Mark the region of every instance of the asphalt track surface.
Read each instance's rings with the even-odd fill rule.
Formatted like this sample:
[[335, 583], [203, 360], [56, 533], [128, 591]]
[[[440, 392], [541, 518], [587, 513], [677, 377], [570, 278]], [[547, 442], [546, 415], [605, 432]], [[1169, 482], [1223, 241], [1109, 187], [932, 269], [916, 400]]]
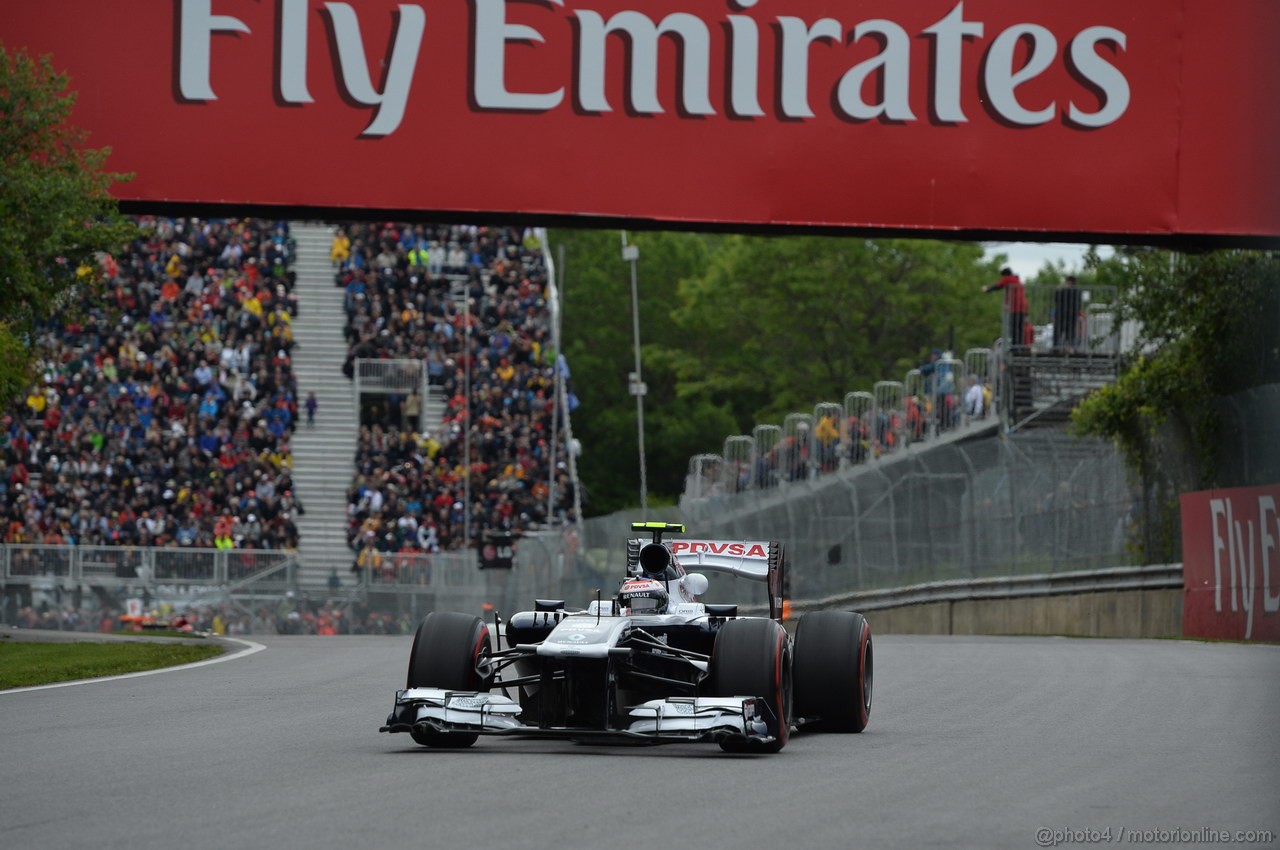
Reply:
[[419, 749], [406, 735], [378, 734], [404, 676], [411, 638], [256, 638], [267, 650], [224, 663], [154, 676], [0, 695], [0, 846], [7, 848], [329, 848], [544, 847], [817, 848], [1036, 847], [1036, 830], [1203, 829], [1280, 831], [1280, 647], [1162, 641], [880, 636], [877, 640], [875, 697], [870, 727], [861, 735], [800, 735], [775, 756], [731, 756], [708, 744], [637, 748], [489, 738], [458, 752]]

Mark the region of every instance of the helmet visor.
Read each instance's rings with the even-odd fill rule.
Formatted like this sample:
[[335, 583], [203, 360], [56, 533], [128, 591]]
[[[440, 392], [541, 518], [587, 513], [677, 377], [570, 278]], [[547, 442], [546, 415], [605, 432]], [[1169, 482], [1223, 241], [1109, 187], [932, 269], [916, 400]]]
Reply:
[[662, 600], [650, 597], [651, 598], [635, 598], [628, 600], [628, 604], [633, 614], [643, 614], [660, 613], [662, 606]]

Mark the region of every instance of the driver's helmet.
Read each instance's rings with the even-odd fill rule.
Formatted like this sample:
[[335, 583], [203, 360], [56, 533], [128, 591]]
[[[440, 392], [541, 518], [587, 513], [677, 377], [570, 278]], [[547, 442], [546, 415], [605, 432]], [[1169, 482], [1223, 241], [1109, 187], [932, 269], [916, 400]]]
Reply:
[[669, 600], [669, 594], [661, 582], [650, 579], [641, 578], [625, 581], [618, 594], [618, 606], [625, 612], [628, 608], [632, 615], [653, 614], [663, 614], [667, 612]]

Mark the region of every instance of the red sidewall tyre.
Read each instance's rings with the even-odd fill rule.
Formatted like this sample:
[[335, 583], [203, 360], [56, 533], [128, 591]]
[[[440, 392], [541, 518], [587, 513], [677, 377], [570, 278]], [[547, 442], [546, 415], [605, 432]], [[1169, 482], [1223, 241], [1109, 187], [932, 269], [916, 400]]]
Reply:
[[776, 740], [764, 745], [740, 741], [721, 742], [722, 749], [732, 752], [777, 752], [785, 746], [789, 739], [792, 716], [792, 663], [790, 638], [783, 627], [768, 619], [729, 620], [720, 630], [715, 641], [711, 663], [710, 693], [719, 696], [751, 696], [767, 701], [773, 716], [768, 721], [769, 732]]
[[817, 728], [836, 732], [861, 732], [868, 726], [873, 689], [874, 653], [870, 626], [861, 614], [844, 611], [817, 611], [802, 615], [796, 628], [795, 669], [796, 713], [801, 718], [818, 721]]
[[489, 652], [488, 628], [479, 617], [453, 612], [432, 612], [426, 616], [416, 632], [411, 652], [406, 684], [408, 688], [425, 687], [451, 690], [485, 691], [492, 686], [492, 676], [483, 676], [477, 668]]
[[[453, 612], [432, 612], [426, 616], [416, 632], [410, 655], [406, 686], [465, 691], [487, 691], [493, 686], [493, 675], [482, 671], [481, 667], [490, 652], [488, 627], [479, 617]], [[471, 746], [478, 738], [477, 734], [465, 732], [442, 732], [416, 727], [411, 734], [416, 743], [435, 748], [454, 748]]]

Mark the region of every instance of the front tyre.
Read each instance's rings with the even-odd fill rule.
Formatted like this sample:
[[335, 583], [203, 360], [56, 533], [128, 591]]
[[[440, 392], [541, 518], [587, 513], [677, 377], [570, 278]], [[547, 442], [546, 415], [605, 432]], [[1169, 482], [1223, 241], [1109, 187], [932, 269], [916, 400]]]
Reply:
[[[460, 691], [487, 691], [493, 686], [493, 674], [488, 663], [490, 652], [488, 627], [479, 617], [453, 612], [432, 612], [426, 616], [416, 632], [411, 651], [406, 684], [407, 688], [431, 688]], [[472, 746], [478, 738], [478, 734], [467, 732], [442, 732], [425, 728], [414, 728], [411, 732], [412, 739], [419, 744], [435, 748], [459, 748]]]
[[868, 724], [872, 698], [873, 672], [873, 650], [870, 626], [860, 613], [828, 610], [805, 613], [797, 623], [795, 641], [795, 689], [796, 711], [800, 718], [818, 718], [818, 728], [827, 731], [853, 733], [862, 732]]
[[775, 740], [766, 744], [740, 740], [724, 740], [719, 743], [725, 752], [774, 753], [782, 749], [789, 739], [792, 716], [792, 660], [790, 639], [781, 625], [766, 619], [741, 619], [727, 621], [717, 634], [710, 666], [711, 695], [720, 696], [749, 696], [766, 701], [770, 710], [766, 719], [768, 732]]

